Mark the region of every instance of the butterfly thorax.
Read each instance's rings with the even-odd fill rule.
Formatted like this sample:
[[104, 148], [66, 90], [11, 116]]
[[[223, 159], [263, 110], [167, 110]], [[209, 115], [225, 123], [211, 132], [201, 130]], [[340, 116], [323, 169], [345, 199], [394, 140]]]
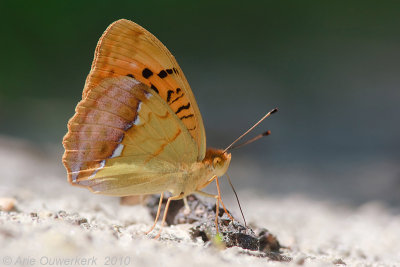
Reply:
[[212, 148], [207, 150], [205, 157], [202, 161], [193, 163], [189, 166], [181, 166], [181, 175], [175, 176], [175, 182], [171, 186], [169, 190], [173, 195], [180, 195], [183, 197], [190, 194], [194, 192], [202, 189], [207, 186], [214, 176], [220, 176], [224, 175], [228, 168], [231, 158], [231, 154], [223, 152], [223, 150], [213, 149]]

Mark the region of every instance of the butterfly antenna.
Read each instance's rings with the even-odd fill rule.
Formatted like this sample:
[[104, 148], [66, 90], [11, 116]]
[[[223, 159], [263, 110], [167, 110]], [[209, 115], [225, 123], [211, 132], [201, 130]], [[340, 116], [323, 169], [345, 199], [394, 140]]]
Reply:
[[275, 107], [274, 109], [270, 111], [265, 115], [256, 123], [249, 129], [238, 138], [226, 148], [223, 152], [224, 152], [228, 151], [231, 147], [245, 136], [261, 123], [261, 122], [272, 114], [278, 111], [277, 107], [276, 109]]
[[270, 132], [269, 130], [265, 132], [261, 134], [260, 134], [253, 138], [241, 144], [234, 146], [231, 147], [230, 150], [236, 149], [249, 144], [254, 142], [262, 138], [271, 134], [271, 130]]
[[234, 188], [232, 183], [227, 173], [225, 173], [225, 174], [232, 189], [234, 193], [237, 200], [240, 211], [244, 222], [246, 228], [247, 228], [247, 224], [242, 210], [238, 196], [235, 189]]

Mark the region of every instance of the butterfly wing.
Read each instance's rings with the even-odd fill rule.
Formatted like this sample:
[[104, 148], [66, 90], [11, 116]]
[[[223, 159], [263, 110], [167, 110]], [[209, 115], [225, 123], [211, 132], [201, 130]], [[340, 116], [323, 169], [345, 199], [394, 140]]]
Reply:
[[197, 144], [198, 148], [198, 160], [200, 161], [204, 159], [206, 148], [206, 142], [204, 126], [200, 112], [191, 89], [183, 73], [175, 59], [165, 46], [152, 34], [132, 21], [121, 19], [111, 24], [103, 34], [98, 43], [95, 53], [95, 57], [83, 91], [83, 96], [86, 96], [89, 92], [106, 78], [122, 76], [129, 76], [141, 82], [156, 91], [182, 121]]
[[88, 91], [84, 99], [78, 103], [75, 114], [68, 123], [68, 132], [64, 138], [63, 143], [65, 150], [63, 162], [67, 169], [69, 181], [73, 184], [87, 187], [91, 190], [99, 193], [118, 196], [159, 193], [167, 190], [173, 192], [177, 177], [182, 174], [182, 168], [197, 161], [198, 153], [198, 147], [187, 128], [171, 108], [156, 92], [146, 85], [132, 78], [126, 77], [108, 78], [95, 87]]

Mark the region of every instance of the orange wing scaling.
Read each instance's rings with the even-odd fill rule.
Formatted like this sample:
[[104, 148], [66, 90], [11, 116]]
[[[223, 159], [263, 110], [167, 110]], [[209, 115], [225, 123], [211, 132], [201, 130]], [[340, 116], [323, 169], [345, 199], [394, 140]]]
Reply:
[[124, 88], [123, 84], [113, 84], [113, 79], [108, 79], [100, 85], [89, 92], [83, 100], [78, 103], [75, 114], [68, 123], [68, 132], [63, 141], [65, 152], [63, 159], [64, 164], [67, 168], [70, 182], [75, 182], [82, 178], [86, 178], [99, 168], [103, 160], [111, 157], [117, 146], [121, 142], [124, 137], [126, 130], [130, 128], [135, 120], [138, 116], [137, 111], [141, 102], [145, 99], [145, 95], [147, 86], [140, 83], [126, 83], [131, 86]]
[[[91, 89], [83, 100], [78, 103], [75, 114], [68, 123], [68, 132], [63, 141], [65, 152], [63, 158], [63, 162], [67, 169], [69, 182], [75, 185], [88, 186], [94, 190], [107, 194], [128, 195], [134, 194], [155, 193], [167, 190], [170, 179], [169, 172], [174, 178], [181, 164], [190, 164], [197, 161], [198, 153], [196, 144], [183, 123], [157, 94], [147, 86], [140, 82], [128, 77], [106, 78], [101, 84]], [[139, 183], [148, 184], [150, 180], [155, 181], [163, 179], [163, 183], [156, 183], [151, 186], [139, 186]]]
[[111, 24], [105, 31], [100, 39], [96, 48], [94, 60], [83, 91], [83, 99], [87, 96], [91, 89], [97, 86], [106, 78], [122, 76], [129, 76], [139, 81], [148, 86], [158, 93], [162, 99], [166, 101], [173, 111], [182, 121], [198, 145], [198, 160], [202, 160], [205, 155], [206, 144], [205, 133], [201, 115], [193, 94], [183, 73], [175, 59], [165, 46], [154, 36], [146, 30], [132, 21], [121, 19]]

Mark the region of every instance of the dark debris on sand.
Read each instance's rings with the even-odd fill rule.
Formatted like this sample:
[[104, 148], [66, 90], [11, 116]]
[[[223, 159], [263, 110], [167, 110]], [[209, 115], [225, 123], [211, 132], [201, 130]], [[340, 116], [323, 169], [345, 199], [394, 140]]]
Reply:
[[[283, 248], [275, 236], [265, 229], [256, 229], [255, 231], [247, 226], [247, 227], [237, 220], [232, 221], [220, 206], [218, 217], [218, 229], [225, 247], [231, 247], [236, 246], [248, 250], [248, 254], [260, 257], [267, 257], [272, 260], [281, 261], [290, 261], [290, 258], [280, 254], [280, 249]], [[190, 212], [185, 208], [183, 200], [171, 201], [166, 220], [169, 225], [186, 223], [193, 224], [191, 231], [191, 235], [194, 240], [199, 237], [205, 242], [213, 242], [213, 237], [217, 235], [215, 224], [215, 215], [216, 205], [204, 202], [193, 195], [187, 196]], [[159, 196], [152, 196], [147, 201], [147, 206], [150, 208], [152, 216], [156, 216], [159, 200]], [[163, 213], [167, 198], [165, 197], [162, 204], [161, 215]]]

